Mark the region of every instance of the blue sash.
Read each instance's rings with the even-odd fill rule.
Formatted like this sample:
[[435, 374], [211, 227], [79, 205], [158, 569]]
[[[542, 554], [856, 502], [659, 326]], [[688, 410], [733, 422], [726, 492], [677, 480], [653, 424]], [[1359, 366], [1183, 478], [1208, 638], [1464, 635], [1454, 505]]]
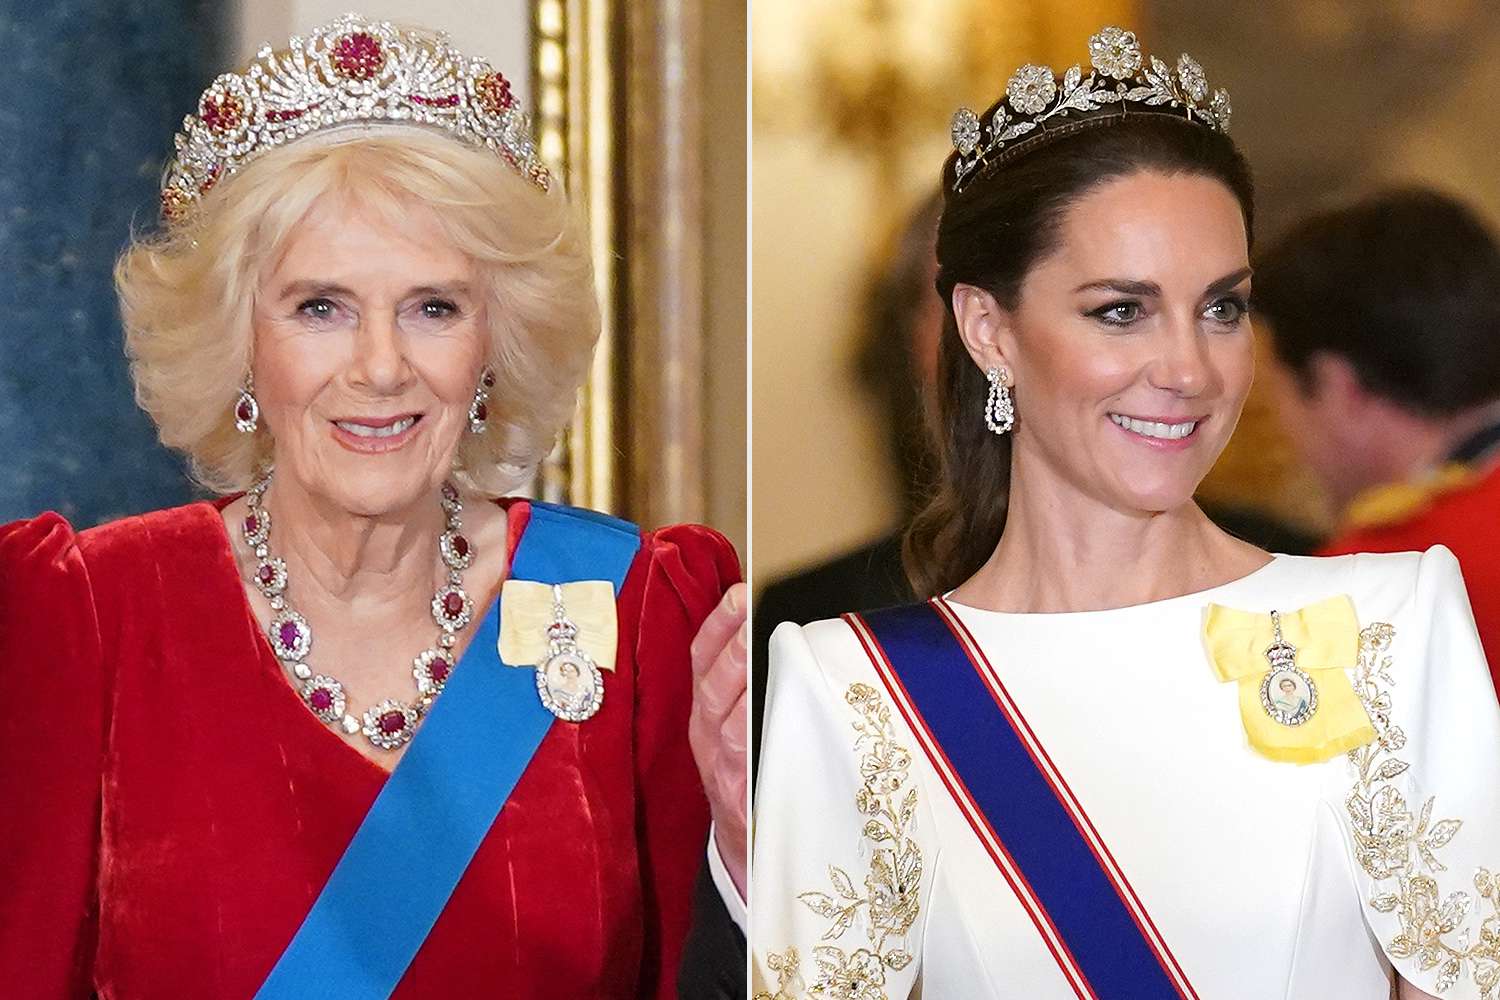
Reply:
[[1004, 689], [961, 624], [947, 607], [935, 601], [846, 617], [860, 639], [892, 697], [960, 807], [1022, 903], [1078, 996], [1103, 1000], [1176, 1000], [1197, 997], [1098, 835]]
[[[392, 994], [554, 720], [538, 699], [534, 671], [502, 665], [496, 652], [501, 608], [498, 600], [477, 628], [471, 644], [361, 824], [306, 918], [256, 996], [257, 1000], [375, 1000]], [[535, 503], [511, 564], [510, 578], [551, 584], [587, 579], [610, 579], [617, 595], [641, 542], [635, 525], [593, 512]]]

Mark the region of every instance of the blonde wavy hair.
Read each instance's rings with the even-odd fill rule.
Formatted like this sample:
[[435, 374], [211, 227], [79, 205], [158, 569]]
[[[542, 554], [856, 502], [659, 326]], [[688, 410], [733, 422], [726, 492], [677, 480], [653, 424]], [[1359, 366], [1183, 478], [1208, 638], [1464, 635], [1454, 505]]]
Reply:
[[556, 185], [545, 193], [487, 152], [437, 134], [408, 129], [399, 133], [314, 137], [266, 152], [205, 194], [190, 219], [136, 239], [117, 261], [115, 275], [136, 399], [156, 423], [162, 443], [187, 454], [195, 480], [223, 494], [245, 489], [271, 457], [273, 442], [264, 424], [252, 436], [236, 431], [232, 410], [253, 358], [251, 319], [261, 275], [275, 264], [300, 223], [322, 199], [342, 196], [398, 224], [418, 207], [432, 210], [453, 246], [473, 260], [485, 290], [490, 339], [486, 360], [495, 374], [486, 433], [462, 436], [454, 475], [471, 488], [492, 497], [516, 488], [544, 458], [571, 414], [590, 363], [600, 324], [584, 227]]

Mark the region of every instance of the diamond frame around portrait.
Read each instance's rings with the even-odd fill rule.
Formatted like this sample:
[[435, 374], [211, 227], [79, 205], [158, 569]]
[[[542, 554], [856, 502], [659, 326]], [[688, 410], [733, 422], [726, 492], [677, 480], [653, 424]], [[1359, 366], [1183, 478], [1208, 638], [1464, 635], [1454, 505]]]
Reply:
[[[537, 691], [542, 704], [556, 717], [565, 721], [579, 723], [592, 718], [602, 707], [605, 693], [603, 673], [591, 657], [576, 647], [571, 646], [554, 652], [535, 669]], [[591, 690], [589, 700], [579, 708], [569, 708], [553, 695], [550, 673], [552, 666], [562, 662], [571, 662], [580, 668], [580, 673], [587, 673]]]
[[[1272, 720], [1283, 726], [1294, 728], [1309, 722], [1317, 712], [1319, 700], [1318, 688], [1312, 677], [1302, 669], [1289, 662], [1278, 662], [1263, 677], [1260, 687], [1260, 698], [1263, 709]], [[1288, 673], [1294, 675], [1308, 688], [1308, 703], [1303, 710], [1294, 714], [1288, 714], [1275, 706], [1271, 694], [1271, 686], [1274, 679], [1279, 675]]]

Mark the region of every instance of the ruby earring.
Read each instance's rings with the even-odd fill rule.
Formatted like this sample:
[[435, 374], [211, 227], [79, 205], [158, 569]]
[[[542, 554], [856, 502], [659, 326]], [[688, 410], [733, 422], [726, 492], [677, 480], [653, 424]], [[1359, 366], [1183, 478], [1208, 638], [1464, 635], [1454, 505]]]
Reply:
[[489, 391], [495, 384], [495, 378], [491, 369], [487, 365], [481, 376], [480, 383], [476, 388], [475, 394], [469, 410], [470, 432], [476, 434], [485, 432], [488, 413], [487, 401], [489, 396]]
[[240, 390], [239, 395], [234, 411], [236, 429], [242, 433], [254, 433], [258, 427], [259, 409], [258, 404], [253, 394], [253, 386], [252, 377], [248, 375], [244, 385]]

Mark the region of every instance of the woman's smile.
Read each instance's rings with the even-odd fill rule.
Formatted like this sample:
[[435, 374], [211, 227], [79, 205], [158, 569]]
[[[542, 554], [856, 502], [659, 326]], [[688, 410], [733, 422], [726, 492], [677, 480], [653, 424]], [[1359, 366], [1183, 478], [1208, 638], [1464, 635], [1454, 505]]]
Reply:
[[397, 450], [413, 439], [418, 434], [423, 415], [419, 413], [409, 413], [383, 418], [353, 417], [331, 420], [332, 435], [336, 443], [348, 450], [360, 453], [373, 454], [384, 453]]
[[1164, 451], [1180, 451], [1191, 447], [1198, 442], [1197, 429], [1209, 419], [1205, 416], [1184, 419], [1180, 417], [1138, 417], [1112, 412], [1107, 415], [1110, 422], [1117, 427], [1134, 443]]

